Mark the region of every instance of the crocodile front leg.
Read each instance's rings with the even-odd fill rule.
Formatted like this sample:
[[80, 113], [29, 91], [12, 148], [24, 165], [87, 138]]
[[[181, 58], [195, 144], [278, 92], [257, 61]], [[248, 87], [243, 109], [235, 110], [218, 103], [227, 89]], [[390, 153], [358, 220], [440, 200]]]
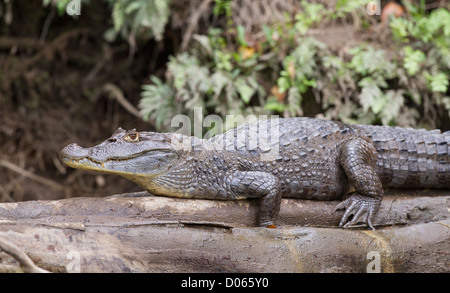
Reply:
[[[356, 138], [346, 142], [342, 147], [339, 160], [351, 185], [355, 188], [356, 194], [337, 205], [335, 210], [340, 210], [345, 209], [345, 212], [340, 222], [340, 226], [349, 227], [354, 226], [358, 223], [364, 223], [374, 230], [372, 223], [372, 219], [378, 210], [383, 196], [383, 191], [381, 182], [376, 172], [376, 167], [377, 154], [373, 145], [369, 142], [360, 138]], [[354, 215], [352, 219], [348, 222], [350, 215]]]
[[254, 198], [260, 198], [260, 209], [258, 217], [258, 221], [259, 225], [264, 227], [275, 228], [274, 222], [280, 210], [281, 198], [281, 194], [278, 179], [273, 174], [265, 172], [255, 171], [235, 171], [229, 178], [229, 182], [231, 190], [237, 197]]

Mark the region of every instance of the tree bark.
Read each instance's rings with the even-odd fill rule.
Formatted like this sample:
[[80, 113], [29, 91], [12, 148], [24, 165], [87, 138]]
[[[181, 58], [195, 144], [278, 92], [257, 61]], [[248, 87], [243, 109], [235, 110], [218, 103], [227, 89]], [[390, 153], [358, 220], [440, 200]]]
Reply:
[[[7, 240], [21, 249], [41, 268], [54, 272], [279, 272], [365, 272], [369, 270], [384, 272], [450, 272], [450, 246], [449, 191], [403, 191], [387, 192], [374, 223], [377, 231], [337, 228], [342, 212], [332, 212], [338, 201], [325, 202], [288, 199], [283, 199], [277, 229], [255, 228], [259, 201], [220, 201], [171, 198], [152, 196], [145, 193], [127, 194], [103, 198], [74, 198], [52, 201], [35, 201], [0, 204], [0, 241]], [[9, 265], [14, 264], [14, 259], [0, 252], [0, 264]]]

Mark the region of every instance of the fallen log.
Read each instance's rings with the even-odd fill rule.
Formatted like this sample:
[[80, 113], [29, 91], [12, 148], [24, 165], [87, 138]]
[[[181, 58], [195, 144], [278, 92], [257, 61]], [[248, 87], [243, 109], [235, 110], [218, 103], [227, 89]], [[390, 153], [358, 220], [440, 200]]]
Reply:
[[[101, 198], [74, 198], [52, 201], [35, 201], [0, 204], [0, 241], [6, 239], [21, 249], [41, 268], [54, 272], [78, 271], [83, 272], [365, 272], [369, 270], [384, 272], [450, 272], [450, 246], [449, 191], [434, 191], [415, 191], [387, 192], [374, 223], [376, 231], [337, 228], [342, 212], [333, 213], [336, 201], [329, 202], [283, 199], [277, 229], [255, 228], [258, 203], [250, 200], [234, 201], [195, 200], [152, 196], [145, 193], [131, 194]], [[13, 258], [0, 253], [0, 263], [10, 264], [14, 262]]]

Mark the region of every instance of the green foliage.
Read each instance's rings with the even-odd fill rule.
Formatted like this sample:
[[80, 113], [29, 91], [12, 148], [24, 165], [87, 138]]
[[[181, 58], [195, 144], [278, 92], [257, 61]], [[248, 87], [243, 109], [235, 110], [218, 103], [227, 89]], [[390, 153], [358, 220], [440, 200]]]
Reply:
[[[250, 40], [243, 27], [232, 23], [232, 11], [230, 1], [215, 0], [214, 15], [225, 15], [227, 22], [226, 31], [216, 27], [210, 28], [207, 35], [194, 35], [196, 42], [188, 51], [170, 58], [167, 68], [165, 81], [150, 77], [154, 84], [143, 87], [142, 96], [147, 98], [142, 100], [140, 106], [143, 113], [159, 121], [166, 121], [168, 113], [184, 113], [192, 115], [193, 107], [202, 106], [207, 114], [214, 113], [224, 116], [228, 114], [278, 113], [284, 116], [303, 115], [305, 102], [313, 96], [321, 108], [325, 117], [353, 123], [377, 123], [387, 125], [415, 126], [419, 113], [418, 109], [426, 102], [427, 108], [444, 108], [450, 113], [449, 81], [450, 71], [450, 15], [448, 10], [439, 8], [426, 15], [423, 7], [408, 6], [411, 16], [391, 18], [389, 27], [392, 39], [384, 51], [376, 44], [363, 43], [347, 49], [344, 55], [331, 52], [326, 45], [308, 36], [309, 29], [325, 21], [333, 21], [337, 18], [355, 17], [355, 11], [361, 15], [362, 20], [366, 14], [367, 0], [338, 0], [335, 9], [327, 9], [323, 4], [301, 1], [302, 9], [293, 18], [282, 25], [265, 23], [261, 28], [263, 39], [258, 41], [256, 46]], [[173, 108], [165, 113], [156, 108], [155, 103]]]
[[428, 16], [420, 13], [413, 15], [411, 19], [405, 18], [393, 18], [390, 23], [393, 35], [394, 38], [399, 41], [406, 41], [409, 39], [416, 39], [426, 43], [450, 37], [450, 12], [444, 8], [440, 8], [432, 11]]
[[280, 76], [277, 80], [277, 85], [281, 94], [287, 92], [287, 104], [284, 108], [280, 105], [275, 106], [276, 102], [272, 101], [269, 105], [266, 105], [266, 109], [276, 110], [275, 109], [286, 111], [290, 115], [294, 116], [301, 114], [301, 108], [300, 106], [303, 99], [302, 94], [306, 93], [309, 88], [316, 86], [316, 78], [320, 78], [317, 74], [317, 67], [318, 51], [325, 49], [324, 45], [312, 38], [306, 37], [308, 38], [299, 38], [297, 41], [297, 46], [283, 61], [283, 69], [280, 73]]
[[[394, 40], [400, 45], [407, 43], [403, 48], [403, 66], [410, 77], [408, 81], [409, 85], [425, 84], [428, 88], [420, 88], [423, 94], [431, 97], [431, 102], [437, 106], [442, 105], [448, 110], [446, 102], [448, 100], [443, 96], [449, 91], [450, 59], [450, 12], [443, 8], [435, 9], [428, 16], [424, 13], [422, 8], [410, 6], [410, 10], [412, 13], [412, 18], [400, 18], [392, 19], [390, 24]], [[410, 91], [412, 98], [418, 95]], [[413, 50], [412, 43], [416, 49]], [[416, 97], [416, 101], [421, 101]]]
[[[154, 84], [145, 86], [142, 92], [142, 97], [152, 97], [141, 101], [140, 106], [141, 110], [147, 117], [151, 117], [159, 121], [167, 119], [167, 113], [184, 113], [192, 115], [194, 107], [201, 107], [206, 110], [213, 109], [210, 113], [216, 113], [223, 116], [231, 114], [251, 113], [261, 111], [256, 107], [248, 106], [252, 98], [262, 99], [266, 94], [264, 89], [258, 81], [258, 74], [264, 67], [255, 62], [258, 57], [254, 55], [244, 58], [240, 53], [227, 51], [225, 38], [221, 37], [218, 29], [212, 29], [207, 37], [198, 35], [193, 39], [197, 40], [197, 46], [193, 47], [192, 53], [182, 53], [174, 57], [170, 57], [166, 74], [166, 83], [162, 83], [159, 79], [151, 77]], [[166, 103], [166, 106], [173, 108], [166, 112], [161, 112], [154, 104]], [[163, 125], [162, 129], [168, 129], [170, 121], [168, 121]], [[163, 94], [154, 95], [155, 91]]]
[[400, 111], [404, 105], [404, 98], [401, 90], [389, 90], [385, 91], [381, 89], [388, 87], [387, 85], [383, 80], [381, 85], [375, 80], [370, 77], [365, 77], [357, 84], [361, 87], [361, 91], [358, 97], [364, 113], [368, 113], [370, 111], [374, 115], [371, 122], [375, 122], [376, 120], [381, 119], [382, 124], [385, 125], [391, 124], [392, 121], [400, 115]]
[[231, 7], [231, 0], [214, 0], [215, 4], [213, 11], [214, 16], [215, 15], [219, 15], [224, 14], [227, 18], [231, 17], [231, 12], [232, 14]]
[[398, 72], [395, 63], [389, 61], [385, 54], [385, 51], [380, 49], [377, 50], [370, 46], [364, 44], [354, 48], [350, 51], [353, 56], [348, 67], [349, 70], [354, 70], [354, 76], [355, 80], [359, 80], [358, 85], [361, 89], [358, 95], [359, 104], [362, 106], [363, 113], [370, 113], [372, 118], [370, 122], [375, 122], [379, 120], [385, 125], [389, 124], [400, 115], [400, 111], [404, 105], [404, 98], [401, 90], [388, 90], [388, 82], [397, 77]]
[[157, 40], [161, 40], [165, 26], [168, 21], [170, 13], [170, 6], [171, 0], [107, 0], [112, 6], [112, 12], [113, 28], [112, 28], [105, 32], [105, 38], [110, 41], [114, 40], [119, 33], [123, 39], [127, 39], [130, 36], [145, 40], [152, 38]]
[[[54, 5], [59, 16], [62, 16], [66, 14], [66, 8], [72, 0], [60, 0], [56, 1], [50, 0], [42, 0], [43, 6]], [[80, 5], [84, 5], [89, 4], [90, 0], [81, 0], [80, 3]], [[75, 14], [71, 16], [73, 16], [75, 18], [79, 16]]]
[[[427, 11], [424, 0], [417, 6], [403, 0], [407, 13], [400, 17], [390, 17], [387, 33], [382, 38], [372, 33], [379, 29], [372, 26], [376, 17], [367, 15], [367, 0], [338, 0], [333, 8], [325, 1], [299, 1], [293, 5], [300, 5], [294, 16], [285, 12], [285, 21], [263, 23], [258, 33], [245, 31], [246, 25], [238, 23], [241, 16], [234, 18], [232, 0], [214, 0], [211, 18], [216, 25], [192, 37], [191, 47], [186, 52], [177, 52], [169, 58], [164, 78], [150, 75], [150, 84], [143, 85], [139, 107], [144, 118], [154, 120], [158, 130], [169, 129], [171, 117], [177, 114], [193, 114], [194, 107], [202, 107], [204, 114], [265, 114], [276, 113], [284, 116], [311, 115], [310, 105], [316, 103], [325, 117], [355, 123], [375, 123], [389, 125], [399, 124], [411, 126], [434, 119], [427, 113], [450, 112], [449, 82], [450, 72], [450, 11], [443, 7]], [[171, 12], [171, 0], [106, 0], [111, 11], [111, 28], [103, 34], [111, 42], [119, 37], [128, 42], [133, 51], [136, 47], [135, 41], [161, 40]], [[337, 52], [332, 52], [327, 46], [311, 36], [312, 30], [341, 22], [353, 21], [360, 35], [371, 34], [370, 43], [356, 43]], [[43, 0], [43, 5], [55, 5], [59, 15], [63, 15], [70, 0], [51, 1]], [[82, 0], [83, 5], [88, 4], [90, 0]]]
[[348, 67], [361, 76], [371, 75], [376, 79], [392, 79], [396, 65], [389, 61], [385, 55], [385, 51], [380, 49], [376, 49], [373, 47], [366, 44], [363, 44], [359, 46], [350, 49], [350, 54], [353, 56]]
[[428, 82], [428, 84], [432, 92], [437, 92], [446, 93], [448, 88], [449, 82], [448, 80], [449, 78], [446, 74], [441, 72], [434, 75], [429, 74], [428, 72], [424, 72], [424, 76]]
[[180, 104], [176, 103], [172, 97], [174, 96], [174, 92], [172, 88], [166, 84], [163, 83], [159, 78], [152, 76], [150, 80], [154, 83], [150, 85], [142, 85], [141, 99], [139, 105], [144, 120], [151, 119], [155, 121], [155, 125], [158, 129], [162, 129], [167, 126], [168, 121], [182, 110]]
[[345, 17], [347, 13], [351, 13], [357, 11], [361, 11], [365, 12], [365, 8], [369, 1], [365, 0], [338, 0], [336, 3], [336, 10], [334, 14], [332, 16], [333, 18], [338, 17]]
[[301, 1], [302, 6], [304, 11], [295, 15], [295, 29], [302, 34], [305, 34], [309, 28], [315, 24], [319, 23], [324, 17], [326, 12], [323, 5], [321, 4], [310, 3], [306, 1]]
[[403, 67], [407, 70], [407, 72], [410, 76], [414, 75], [418, 73], [421, 67], [421, 65], [425, 60], [426, 56], [425, 55], [422, 51], [418, 50], [414, 50], [409, 46], [405, 46], [403, 49], [405, 57], [404, 58], [404, 63]]

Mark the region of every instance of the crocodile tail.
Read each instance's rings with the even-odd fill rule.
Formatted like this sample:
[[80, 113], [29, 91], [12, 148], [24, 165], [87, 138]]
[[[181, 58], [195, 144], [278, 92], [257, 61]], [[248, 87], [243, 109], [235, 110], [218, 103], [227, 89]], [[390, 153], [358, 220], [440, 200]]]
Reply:
[[409, 128], [374, 126], [364, 126], [360, 128], [373, 142], [378, 154], [377, 167], [377, 171], [384, 186], [390, 187], [431, 188], [450, 188], [450, 130], [443, 133], [439, 130], [428, 131], [423, 129], [419, 130]]

